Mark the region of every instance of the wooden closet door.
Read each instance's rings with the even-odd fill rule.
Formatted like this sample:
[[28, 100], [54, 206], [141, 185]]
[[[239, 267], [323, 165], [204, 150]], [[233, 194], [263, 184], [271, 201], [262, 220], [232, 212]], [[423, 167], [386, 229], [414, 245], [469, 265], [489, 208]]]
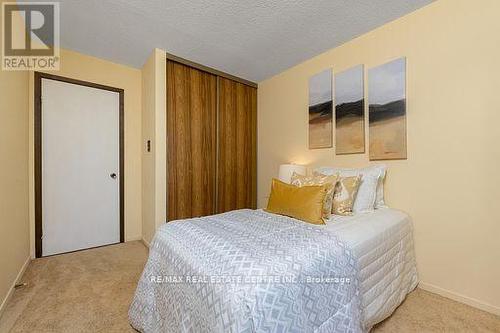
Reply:
[[173, 220], [214, 214], [215, 210], [216, 146], [217, 110], [217, 76], [177, 63], [168, 61], [167, 66], [167, 140], [168, 200], [167, 213], [169, 221]]
[[256, 136], [257, 92], [255, 88], [225, 78], [219, 77], [219, 153], [217, 183], [218, 188], [217, 209], [218, 213], [244, 208], [256, 208]]

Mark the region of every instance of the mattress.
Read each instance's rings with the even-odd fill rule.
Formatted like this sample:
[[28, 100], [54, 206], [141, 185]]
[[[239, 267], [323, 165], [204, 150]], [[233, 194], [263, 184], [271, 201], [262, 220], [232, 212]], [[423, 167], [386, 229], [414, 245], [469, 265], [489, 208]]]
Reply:
[[333, 216], [327, 223], [326, 228], [339, 236], [353, 251], [358, 260], [362, 315], [364, 327], [368, 330], [374, 325], [388, 317], [399, 306], [406, 296], [410, 292], [418, 285], [418, 278], [415, 259], [411, 218], [405, 213], [394, 209], [385, 208], [352, 216]]

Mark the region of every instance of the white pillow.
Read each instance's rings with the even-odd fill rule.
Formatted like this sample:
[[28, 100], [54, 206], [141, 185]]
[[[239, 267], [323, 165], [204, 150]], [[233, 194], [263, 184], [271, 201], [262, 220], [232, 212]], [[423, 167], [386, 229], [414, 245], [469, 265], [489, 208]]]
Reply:
[[322, 167], [315, 169], [315, 171], [326, 175], [336, 174], [337, 173], [342, 177], [348, 177], [360, 175], [362, 176], [362, 180], [353, 208], [353, 212], [357, 213], [358, 212], [370, 211], [376, 208], [382, 208], [386, 207], [384, 199], [384, 181], [386, 173], [386, 166], [382, 164], [378, 164], [363, 168], [349, 168], [327, 167]]

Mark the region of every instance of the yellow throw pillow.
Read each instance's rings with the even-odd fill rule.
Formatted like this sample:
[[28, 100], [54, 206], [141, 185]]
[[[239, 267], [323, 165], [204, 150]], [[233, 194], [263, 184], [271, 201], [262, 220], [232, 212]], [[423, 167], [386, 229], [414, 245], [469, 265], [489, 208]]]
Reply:
[[333, 198], [336, 184], [338, 180], [338, 175], [325, 175], [315, 172], [310, 176], [300, 175], [294, 172], [291, 178], [291, 184], [301, 187], [303, 186], [322, 185], [327, 185], [328, 189], [323, 206], [323, 218], [327, 220], [330, 216], [332, 211]]
[[361, 176], [355, 176], [351, 177], [341, 177], [337, 183], [334, 196], [332, 208], [332, 213], [338, 215], [352, 215], [353, 207], [354, 202], [361, 182]]
[[272, 183], [271, 192], [266, 210], [268, 212], [291, 217], [302, 220], [309, 223], [316, 224], [325, 224], [322, 218], [323, 210], [323, 204], [328, 191], [328, 187], [324, 185], [318, 186], [308, 186], [300, 187], [282, 182], [273, 178]]

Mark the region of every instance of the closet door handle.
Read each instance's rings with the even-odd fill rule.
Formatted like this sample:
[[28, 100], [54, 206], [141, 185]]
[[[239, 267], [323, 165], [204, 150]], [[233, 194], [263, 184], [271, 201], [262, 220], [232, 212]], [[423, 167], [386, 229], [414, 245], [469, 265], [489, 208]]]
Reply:
[[111, 173], [110, 176], [112, 179], [116, 179], [117, 177], [116, 173]]

